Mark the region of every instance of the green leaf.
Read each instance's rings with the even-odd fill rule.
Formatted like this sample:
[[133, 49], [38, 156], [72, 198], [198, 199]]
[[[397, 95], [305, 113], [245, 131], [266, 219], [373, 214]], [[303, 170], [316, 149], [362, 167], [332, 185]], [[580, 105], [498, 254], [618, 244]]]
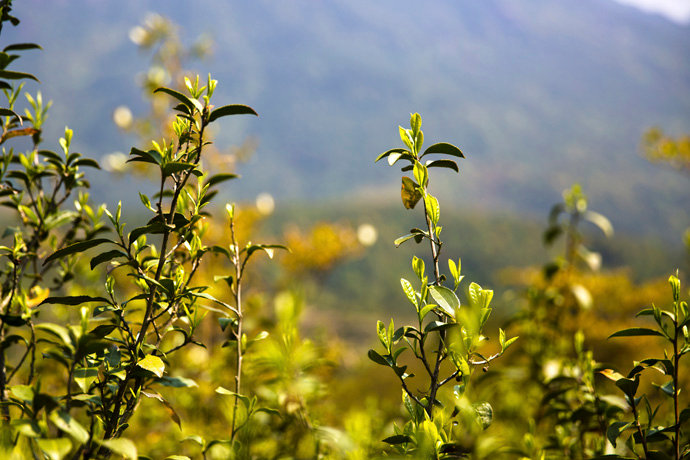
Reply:
[[415, 256], [413, 256], [412, 264], [413, 270], [421, 282], [424, 278], [425, 270], [425, 264], [423, 259], [418, 258]]
[[409, 150], [414, 151], [414, 140], [412, 136], [412, 131], [406, 129], [401, 126], [399, 126], [399, 132], [401, 140], [407, 147]]
[[49, 460], [62, 460], [69, 454], [72, 448], [72, 442], [67, 438], [40, 438], [35, 440], [41, 450]]
[[161, 164], [163, 160], [161, 154], [155, 150], [152, 149], [147, 151], [145, 151], [135, 148], [131, 148], [130, 154], [133, 158], [128, 159], [127, 162], [144, 162], [159, 165]]
[[167, 94], [175, 98], [181, 102], [185, 105], [192, 111], [195, 109], [200, 113], [204, 112], [203, 111], [203, 107], [199, 101], [194, 98], [190, 98], [183, 94], [170, 88], [161, 87], [154, 90], [154, 93], [162, 92]]
[[228, 180], [234, 179], [239, 177], [238, 175], [229, 173], [222, 173], [211, 176], [205, 183], [204, 186], [208, 186], [211, 187]]
[[453, 156], [461, 158], [465, 158], [465, 157], [461, 150], [457, 147], [453, 145], [448, 143], [443, 142], [441, 143], [437, 143], [432, 145], [425, 150], [422, 157], [428, 154], [444, 154]]
[[159, 357], [152, 355], [148, 355], [137, 362], [137, 366], [154, 374], [159, 378], [163, 377], [165, 366], [164, 362]]
[[451, 290], [443, 286], [429, 286], [429, 294], [438, 306], [442, 309], [444, 313], [452, 318], [454, 318], [456, 308], [460, 307], [460, 302], [456, 294]]
[[268, 257], [272, 259], [274, 255], [274, 249], [278, 249], [289, 250], [286, 246], [278, 244], [256, 244], [250, 245], [247, 249], [247, 257], [251, 256], [255, 251], [260, 250], [264, 251], [268, 256]]
[[79, 368], [74, 371], [74, 380], [81, 389], [83, 393], [89, 393], [91, 389], [91, 385], [95, 383], [98, 376], [99, 371], [97, 367], [89, 367], [87, 368]]
[[417, 305], [417, 299], [415, 291], [410, 282], [403, 278], [401, 278], [400, 281], [403, 290], [406, 296], [411, 303], [416, 307]]
[[17, 43], [6, 46], [3, 50], [3, 52], [6, 52], [18, 50], [43, 49], [40, 45], [34, 43]]
[[[399, 158], [403, 158], [412, 159], [411, 153], [407, 150], [402, 148], [394, 148], [382, 153], [376, 158], [375, 163], [382, 159], [388, 157], [393, 154], [397, 154], [394, 161], [391, 163], [395, 163]], [[389, 165], [391, 162], [389, 159]]]
[[432, 195], [427, 193], [425, 197], [425, 202], [427, 213], [431, 221], [434, 225], [438, 224], [440, 217], [440, 210], [438, 200]]
[[487, 402], [485, 402], [472, 404], [476, 414], [477, 420], [483, 429], [485, 430], [491, 425], [493, 418], [493, 410], [491, 405]]
[[89, 439], [89, 433], [84, 427], [66, 412], [59, 411], [55, 411], [50, 414], [50, 419], [58, 429], [68, 434], [80, 444], [86, 444]]
[[422, 123], [422, 119], [419, 113], [412, 113], [410, 119], [410, 126], [414, 134], [418, 133], [420, 131]]
[[664, 334], [656, 330], [651, 329], [647, 328], [634, 327], [618, 331], [608, 337], [609, 338], [620, 337], [643, 336], [656, 336], [665, 337]]
[[426, 164], [427, 168], [432, 167], [439, 167], [444, 168], [451, 169], [459, 173], [459, 168], [456, 162], [452, 160], [446, 159], [440, 159], [442, 160], [427, 161]]
[[31, 79], [35, 81], [40, 83], [40, 81], [34, 76], [28, 73], [11, 71], [4, 70], [0, 70], [0, 79], [16, 80], [19, 79]]
[[192, 163], [178, 162], [168, 162], [163, 165], [161, 169], [163, 176], [166, 177], [170, 176], [175, 173], [192, 169], [196, 166]]
[[0, 116], [8, 116], [15, 117], [20, 120], [21, 120], [21, 118], [17, 113], [10, 109], [6, 108], [0, 108]]
[[131, 440], [124, 438], [120, 438], [116, 439], [112, 439], [100, 441], [98, 442], [104, 447], [115, 453], [124, 457], [128, 460], [138, 460], [138, 455], [136, 446]]
[[95, 297], [84, 295], [80, 295], [78, 296], [50, 297], [49, 297], [42, 301], [39, 305], [40, 306], [44, 304], [51, 304], [70, 305], [72, 306], [90, 302], [102, 302], [109, 303], [109, 300], [103, 297]]
[[456, 323], [447, 323], [440, 321], [432, 321], [425, 327], [424, 332], [428, 332], [446, 330], [459, 325]]
[[144, 226], [136, 228], [130, 232], [128, 239], [130, 244], [134, 243], [137, 239], [143, 235], [148, 234], [161, 234], [165, 233], [166, 229], [164, 225], [158, 222]]
[[381, 365], [388, 366], [390, 365], [386, 359], [374, 350], [370, 349], [368, 352], [368, 357], [374, 362]]
[[210, 124], [212, 122], [221, 117], [233, 115], [253, 115], [258, 116], [258, 113], [252, 108], [248, 106], [239, 104], [234, 104], [232, 105], [227, 105], [214, 109], [211, 113], [208, 120]]
[[61, 249], [57, 251], [44, 260], [44, 264], [45, 264], [55, 259], [61, 258], [71, 254], [83, 252], [89, 249], [100, 245], [106, 243], [112, 243], [112, 241], [108, 239], [100, 238], [96, 238], [76, 243]]
[[417, 231], [414, 232], [410, 233], [402, 236], [394, 240], [394, 244], [397, 248], [398, 247], [405, 242], [413, 238], [421, 240], [421, 237], [426, 234], [425, 232]]
[[406, 435], [398, 434], [400, 435], [395, 435], [386, 438], [382, 441], [388, 444], [394, 445], [412, 442], [412, 438]]
[[19, 327], [27, 324], [27, 319], [25, 319], [21, 316], [13, 315], [0, 314], [0, 320], [6, 325], [15, 327]]
[[413, 172], [416, 182], [422, 187], [426, 187], [428, 183], [428, 171], [426, 167], [419, 162], [415, 162], [413, 168]]
[[75, 166], [92, 167], [97, 169], [101, 169], [100, 166], [96, 160], [88, 158], [81, 158], [74, 163]]
[[35, 329], [42, 330], [51, 334], [60, 339], [63, 344], [69, 347], [72, 347], [72, 340], [70, 336], [69, 331], [63, 326], [57, 324], [51, 323], [41, 323], [36, 325], [35, 324]]
[[639, 380], [640, 374], [636, 374], [634, 379], [625, 378], [619, 379], [615, 382], [616, 386], [620, 388], [629, 398], [632, 401], [637, 391], [639, 384]]
[[180, 377], [172, 377], [164, 376], [156, 382], [162, 385], [170, 387], [179, 388], [187, 388], [198, 387], [198, 384], [193, 380], [188, 378]]
[[238, 398], [243, 404], [248, 410], [252, 404], [251, 400], [247, 396], [234, 392], [223, 387], [220, 386], [215, 389], [215, 392], [222, 395], [231, 396]]
[[386, 350], [390, 351], [390, 345], [391, 345], [387, 335], [385, 326], [384, 326], [383, 322], [379, 321], [377, 323], [377, 334], [380, 341]]
[[34, 390], [32, 386], [26, 385], [15, 385], [11, 387], [10, 386], [10, 390], [13, 395], [23, 401], [29, 403], [33, 403], [34, 397]]
[[611, 424], [608, 428], [606, 434], [607, 438], [614, 448], [617, 446], [617, 440], [620, 436], [626, 429], [630, 428], [632, 424], [628, 422], [616, 421]]
[[108, 262], [115, 258], [120, 257], [127, 257], [127, 254], [119, 250], [112, 250], [100, 254], [91, 259], [90, 263], [91, 271], [98, 265], [105, 262]]
[[478, 310], [488, 308], [493, 297], [493, 291], [486, 289], [482, 289], [480, 285], [474, 282], [469, 285], [468, 291], [468, 297], [471, 307]]

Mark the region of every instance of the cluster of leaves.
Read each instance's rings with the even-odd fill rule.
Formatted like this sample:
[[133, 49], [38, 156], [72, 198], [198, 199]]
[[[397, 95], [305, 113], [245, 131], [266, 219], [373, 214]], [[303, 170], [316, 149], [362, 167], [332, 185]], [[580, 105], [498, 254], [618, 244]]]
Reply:
[[[608, 427], [607, 436], [612, 445], [617, 448], [618, 439], [624, 439], [625, 450], [620, 454], [611, 455], [607, 458], [630, 458], [625, 454], [634, 454], [634, 458], [665, 459], [676, 459], [687, 458], [690, 454], [690, 441], [687, 423], [690, 419], [690, 406], [683, 407], [679, 400], [681, 359], [690, 352], [690, 335], [687, 328], [690, 323], [690, 314], [687, 301], [681, 300], [681, 284], [677, 276], [671, 276], [669, 280], [673, 300], [671, 309], [663, 309], [653, 305], [640, 311], [637, 316], [651, 316], [655, 323], [654, 328], [642, 327], [628, 328], [612, 334], [611, 338], [624, 337], [653, 336], [662, 338], [666, 346], [663, 357], [647, 358], [638, 362], [625, 376], [610, 369], [601, 370], [602, 374], [613, 381], [623, 394], [632, 414], [632, 420], [615, 421]], [[661, 404], [654, 405], [647, 394], [639, 394], [641, 374], [647, 370], [655, 370], [665, 376], [665, 381], [660, 384], [654, 384], [672, 406], [670, 421], [658, 423]]]
[[[411, 129], [400, 128], [401, 139], [407, 148], [395, 148], [382, 153], [376, 160], [386, 158], [391, 166], [400, 161], [409, 163], [402, 167], [402, 171], [413, 171], [414, 179], [406, 176], [402, 178], [401, 198], [405, 208], [412, 209], [422, 200], [426, 229], [412, 228], [410, 233], [395, 240], [396, 246], [413, 239], [418, 243], [429, 240], [432, 268], [432, 278], [427, 273], [424, 260], [415, 256], [412, 261], [412, 267], [420, 286], [417, 290], [406, 278], [401, 279], [402, 290], [416, 311], [417, 324], [396, 328], [392, 319], [388, 327], [379, 321], [377, 325], [377, 333], [385, 353], [369, 350], [369, 358], [376, 363], [391, 368], [401, 383], [404, 404], [410, 420], [392, 436], [384, 440], [400, 452], [427, 458], [456, 458], [468, 453], [468, 447], [458, 441], [458, 432], [487, 428], [492, 419], [492, 408], [488, 402], [468, 403], [467, 390], [473, 369], [478, 366], [486, 368], [495, 359], [502, 355], [517, 338], [508, 339], [503, 331], [499, 331], [500, 351], [490, 356], [484, 356], [479, 350], [486, 339], [482, 332], [491, 313], [490, 303], [494, 293], [473, 282], [468, 289], [468, 305], [462, 306], [456, 293], [463, 278], [460, 261], [448, 260], [452, 289], [445, 286], [446, 276], [440, 272], [439, 262], [442, 245], [439, 202], [429, 191], [429, 167], [443, 167], [460, 171], [455, 160], [446, 158], [421, 162], [426, 155], [441, 154], [458, 158], [465, 158], [461, 150], [449, 143], [433, 144], [422, 152], [424, 136], [421, 130], [421, 116], [415, 112], [410, 119]], [[425, 390], [412, 391], [409, 382], [414, 376], [400, 358], [406, 350], [410, 350], [426, 377]], [[439, 391], [450, 382], [455, 383], [449, 408], [441, 402]]]
[[[208, 177], [201, 168], [201, 159], [207, 144], [204, 133], [208, 125], [225, 116], [257, 113], [245, 105], [212, 106], [211, 101], [217, 82], [209, 77], [204, 87], [196, 80], [185, 79], [187, 94], [168, 88], [156, 89], [177, 101], [172, 140], [154, 141], [150, 150], [132, 149], [129, 161], [152, 164], [160, 175], [158, 191], [151, 197], [140, 193], [141, 202], [152, 216], [145, 225], [126, 231], [120, 204], [113, 214], [103, 206], [94, 211], [83, 193], [75, 202], [75, 212], [63, 207], [75, 190], [89, 187], [81, 168], [99, 164], [71, 150], [72, 131], [68, 129], [60, 140], [62, 155], [39, 148], [41, 128], [47, 111], [40, 94], [27, 97], [33, 110], [21, 117], [14, 109], [23, 85], [13, 87], [7, 80], [37, 79], [31, 75], [6, 69], [18, 56], [11, 53], [39, 47], [28, 43], [4, 48], [0, 77], [8, 107], [3, 108], [2, 165], [2, 203], [14, 211], [22, 227], [14, 229], [14, 245], [0, 247], [5, 264], [2, 271], [2, 309], [0, 313], [0, 394], [3, 419], [3, 453], [33, 458], [39, 452], [53, 459], [75, 454], [84, 458], [107, 457], [112, 453], [136, 459], [136, 445], [123, 437], [142, 396], [160, 401], [178, 425], [180, 418], [156, 387], [189, 387], [195, 383], [182, 377], [171, 377], [166, 365], [173, 354], [190, 345], [204, 346], [194, 336], [208, 310], [222, 314], [221, 326], [237, 345], [235, 408], [229, 437], [231, 444], [241, 424], [235, 421], [238, 405], [248, 399], [240, 394], [241, 361], [248, 340], [242, 329], [241, 281], [248, 261], [258, 250], [272, 255], [275, 245], [248, 244], [241, 247], [234, 234], [234, 206], [229, 206], [231, 243], [227, 247], [206, 245], [203, 239], [207, 226], [204, 221], [218, 184], [237, 176], [225, 173]], [[206, 286], [195, 286], [194, 280], [204, 257], [212, 253], [227, 257], [236, 272], [223, 278], [228, 284], [234, 302], [225, 302], [210, 295]], [[98, 247], [98, 254], [89, 257], [91, 271], [108, 266], [104, 291], [53, 295], [72, 279], [79, 257]], [[54, 322], [35, 322], [35, 317], [49, 305], [62, 305], [78, 311], [78, 323], [65, 326]], [[36, 373], [46, 365], [36, 359], [37, 352], [58, 364], [52, 371], [63, 384], [46, 388]], [[33, 143], [28, 153], [18, 153], [3, 146], [9, 139], [28, 135]], [[98, 236], [109, 228], [101, 221], [106, 215], [115, 233], [114, 239]], [[3, 18], [9, 18], [9, 3], [3, 3]]]

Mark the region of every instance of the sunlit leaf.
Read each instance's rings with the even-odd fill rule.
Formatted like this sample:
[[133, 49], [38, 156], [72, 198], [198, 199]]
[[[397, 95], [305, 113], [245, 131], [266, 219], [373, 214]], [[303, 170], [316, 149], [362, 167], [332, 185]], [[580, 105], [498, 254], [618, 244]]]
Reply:
[[422, 198], [422, 194], [417, 190], [415, 182], [411, 179], [409, 177], [403, 176], [402, 179], [401, 196], [403, 204], [407, 209], [413, 209], [416, 205], [418, 201]]

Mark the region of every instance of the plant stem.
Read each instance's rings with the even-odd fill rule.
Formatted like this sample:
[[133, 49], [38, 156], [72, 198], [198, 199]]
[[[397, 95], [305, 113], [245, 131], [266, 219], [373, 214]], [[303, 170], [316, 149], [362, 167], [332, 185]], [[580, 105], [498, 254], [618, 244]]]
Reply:
[[[679, 334], [678, 319], [677, 317], [679, 308], [676, 308], [674, 319], [674, 337], [673, 341], [674, 361], [673, 383], [674, 387], [673, 402], [674, 400], [674, 439], [675, 459], [680, 460], [680, 439], [679, 404], [678, 398], [679, 394], [679, 390], [678, 386], [679, 380], [679, 366], [680, 356], [678, 352], [678, 339]], [[675, 302], [676, 306], [679, 302]]]
[[231, 242], [233, 249], [233, 255], [232, 260], [235, 267], [235, 286], [233, 290], [234, 298], [237, 311], [237, 329], [235, 333], [236, 345], [236, 361], [235, 392], [231, 430], [231, 441], [233, 441], [237, 432], [236, 422], [237, 420], [237, 413], [239, 406], [239, 396], [241, 389], [242, 357], [243, 359], [242, 350], [243, 318], [241, 298], [241, 287], [242, 269], [244, 265], [242, 264], [237, 240], [235, 230], [234, 215], [230, 219]]

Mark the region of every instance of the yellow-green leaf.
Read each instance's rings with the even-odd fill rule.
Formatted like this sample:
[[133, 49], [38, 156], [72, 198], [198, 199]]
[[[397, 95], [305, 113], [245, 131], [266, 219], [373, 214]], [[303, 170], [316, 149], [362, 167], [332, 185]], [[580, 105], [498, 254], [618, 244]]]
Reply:
[[148, 355], [137, 363], [137, 366], [141, 368], [151, 372], [160, 378], [162, 377], [165, 369], [165, 365], [163, 361], [159, 357], [152, 355]]

